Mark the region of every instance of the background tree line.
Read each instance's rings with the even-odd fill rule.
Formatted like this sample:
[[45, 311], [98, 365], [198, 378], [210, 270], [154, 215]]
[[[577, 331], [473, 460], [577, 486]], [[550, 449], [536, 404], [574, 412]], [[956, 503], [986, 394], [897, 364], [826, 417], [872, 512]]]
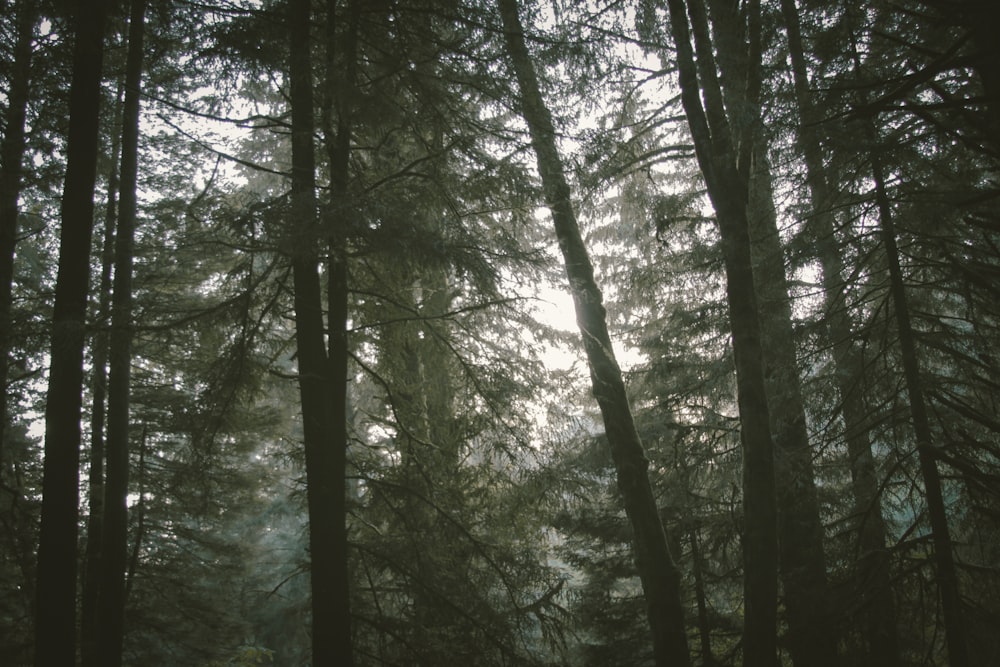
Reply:
[[[909, 0], [871, 5], [787, 0], [644, 0], [602, 3], [446, 0], [73, 3], [8, 0], [0, 20], [2, 131], [0, 195], [0, 542], [0, 654], [5, 664], [626, 665], [982, 665], [997, 657], [1000, 448], [996, 350], [1000, 323], [1000, 142], [999, 13], [985, 0]], [[555, 288], [572, 298], [563, 323], [543, 314]]]

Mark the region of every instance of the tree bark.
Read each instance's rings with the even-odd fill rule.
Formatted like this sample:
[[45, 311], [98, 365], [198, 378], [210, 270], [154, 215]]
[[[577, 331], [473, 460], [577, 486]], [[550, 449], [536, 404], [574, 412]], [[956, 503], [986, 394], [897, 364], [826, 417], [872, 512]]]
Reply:
[[832, 667], [838, 663], [838, 638], [829, 609], [830, 592], [827, 580], [823, 524], [821, 519], [812, 461], [813, 451], [809, 440], [792, 324], [792, 316], [783, 251], [778, 230], [771, 177], [767, 157], [759, 153], [753, 160], [750, 187], [750, 222], [755, 278], [758, 289], [767, 394], [772, 435], [775, 447], [775, 476], [777, 492], [779, 560], [790, 655], [796, 667]]
[[612, 349], [602, 298], [571, 202], [570, 191], [555, 141], [555, 129], [542, 97], [532, 61], [526, 47], [516, 0], [499, 0], [506, 47], [519, 86], [521, 110], [530, 132], [546, 201], [552, 216], [574, 303], [577, 320], [590, 368], [593, 392], [601, 411], [625, 509], [633, 530], [633, 550], [647, 605], [647, 613], [652, 633], [655, 662], [659, 665], [689, 665], [690, 659], [680, 595], [680, 574], [671, 553], [648, 478], [648, 463], [634, 423], [621, 374]]
[[102, 667], [121, 667], [124, 632], [125, 583], [128, 531], [127, 504], [129, 469], [130, 393], [133, 300], [132, 283], [134, 240], [137, 212], [139, 120], [146, 0], [131, 0], [123, 114], [120, 207], [116, 236], [109, 363], [108, 421], [104, 510], [101, 556], [101, 583], [98, 596], [98, 636], [97, 655]]
[[[672, 32], [675, 40], [681, 97], [693, 138], [697, 157], [716, 213], [721, 239], [727, 284], [726, 288], [736, 367], [738, 398], [744, 459], [744, 532], [743, 537], [745, 617], [743, 640], [744, 664], [765, 667], [776, 664], [777, 580], [778, 557], [774, 459], [774, 451], [765, 386], [761, 334], [750, 246], [747, 184], [739, 175], [737, 158], [710, 47], [706, 42], [708, 31], [704, 7], [698, 0], [687, 2], [691, 18], [690, 29], [684, 0], [668, 0]], [[696, 40], [699, 61], [696, 66], [690, 36], [691, 28], [701, 39]]]
[[76, 663], [76, 614], [78, 487], [86, 308], [90, 269], [89, 259], [92, 233], [99, 130], [100, 89], [106, 2], [97, 0], [85, 6], [77, 4], [74, 19], [75, 40], [66, 169], [61, 215], [60, 249], [53, 318], [44, 449], [42, 510], [38, 553], [35, 662], [37, 667], [70, 667]]
[[827, 335], [833, 352], [836, 382], [841, 399], [841, 411], [851, 468], [855, 513], [858, 523], [858, 583], [869, 602], [862, 611], [862, 633], [868, 648], [869, 664], [873, 666], [896, 667], [900, 661], [895, 605], [891, 586], [889, 553], [886, 548], [886, 531], [878, 488], [878, 477], [872, 452], [866, 408], [861, 391], [863, 361], [855, 344], [844, 295], [844, 267], [836, 245], [831, 192], [825, 174], [818, 131], [821, 118], [812, 102], [795, 0], [782, 0], [781, 8], [785, 20], [799, 122], [796, 141], [806, 166], [805, 176], [812, 203], [812, 212], [807, 222], [811, 228], [821, 266], [821, 276], [824, 292]]
[[[318, 224], [315, 191], [314, 119], [311, 63], [310, 0], [293, 0], [290, 4], [290, 95], [292, 119], [292, 224], [294, 231], [288, 248], [292, 262], [298, 372], [302, 411], [309, 521], [309, 542], [311, 569], [312, 663], [318, 665], [353, 665], [346, 570], [345, 483], [343, 460], [346, 450], [345, 401], [344, 395], [347, 359], [332, 361], [327, 356], [319, 266], [319, 247], [326, 236]], [[333, 322], [340, 314], [331, 314], [331, 339], [344, 335], [346, 320]]]

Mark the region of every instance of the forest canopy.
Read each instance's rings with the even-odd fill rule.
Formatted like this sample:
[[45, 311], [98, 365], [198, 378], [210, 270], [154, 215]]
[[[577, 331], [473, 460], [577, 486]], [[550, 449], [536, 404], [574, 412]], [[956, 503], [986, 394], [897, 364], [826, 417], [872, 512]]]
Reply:
[[0, 664], [57, 667], [280, 665], [783, 667], [972, 667], [1000, 659], [1000, 41], [1000, 12], [990, 0], [586, 0], [92, 0], [0, 0]]

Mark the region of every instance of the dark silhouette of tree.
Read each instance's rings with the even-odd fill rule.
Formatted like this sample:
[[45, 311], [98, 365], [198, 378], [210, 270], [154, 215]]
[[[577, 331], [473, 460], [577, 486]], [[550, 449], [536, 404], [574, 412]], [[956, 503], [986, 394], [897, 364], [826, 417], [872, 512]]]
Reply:
[[[346, 371], [346, 357], [335, 362], [327, 354], [318, 258], [325, 237], [316, 211], [313, 100], [310, 23], [311, 11], [309, 0], [297, 0], [289, 5], [290, 49], [289, 73], [292, 120], [292, 179], [291, 236], [286, 242], [292, 263], [298, 373], [301, 397], [309, 516], [310, 575], [312, 584], [312, 660], [318, 664], [353, 665], [348, 593], [344, 485], [346, 443], [345, 373], [334, 376], [334, 369]], [[330, 266], [337, 292], [328, 298], [342, 307], [329, 315], [331, 326], [336, 322], [337, 332], [330, 331], [331, 348], [344, 355], [344, 323], [346, 319], [346, 285], [335, 283], [343, 278], [342, 267]]]
[[[707, 42], [708, 28], [703, 5], [697, 1], [669, 0], [670, 20], [677, 50], [677, 63], [682, 99], [699, 161], [718, 220], [726, 273], [727, 299], [733, 336], [744, 458], [743, 492], [744, 496], [744, 548], [745, 624], [743, 648], [745, 664], [773, 665], [777, 658], [776, 632], [777, 612], [777, 512], [775, 494], [774, 449], [770, 429], [764, 379], [763, 355], [749, 233], [747, 181], [740, 176], [730, 126], [726, 117], [710, 46]], [[696, 66], [691, 39], [692, 31], [699, 59]]]
[[100, 89], [106, 3], [100, 0], [86, 7], [76, 6], [73, 21], [75, 39], [66, 172], [62, 203], [59, 264], [52, 324], [49, 380], [45, 416], [45, 443], [42, 512], [38, 551], [35, 660], [37, 666], [75, 665], [76, 644], [77, 522], [78, 484], [81, 434], [80, 427], [83, 381], [83, 356], [91, 242], [99, 132]]
[[601, 410], [608, 440], [618, 476], [618, 484], [633, 531], [633, 550], [646, 601], [656, 663], [686, 665], [690, 659], [680, 597], [680, 576], [671, 553], [648, 478], [648, 462], [634, 424], [623, 381], [611, 344], [601, 293], [595, 282], [592, 266], [578, 226], [569, 188], [555, 141], [556, 133], [543, 99], [530, 55], [527, 49], [515, 0], [500, 0], [499, 5], [508, 53], [520, 90], [520, 108], [531, 135], [546, 202], [550, 209], [572, 294], [580, 333], [590, 368], [593, 392]]
[[125, 77], [121, 153], [120, 204], [116, 227], [114, 273], [109, 358], [108, 419], [102, 529], [100, 588], [97, 597], [97, 641], [96, 654], [99, 664], [116, 667], [122, 664], [128, 538], [129, 444], [132, 428], [130, 408], [133, 323], [133, 289], [132, 285], [134, 242], [137, 208], [140, 105], [146, 0], [134, 0], [131, 4], [128, 38], [128, 53]]

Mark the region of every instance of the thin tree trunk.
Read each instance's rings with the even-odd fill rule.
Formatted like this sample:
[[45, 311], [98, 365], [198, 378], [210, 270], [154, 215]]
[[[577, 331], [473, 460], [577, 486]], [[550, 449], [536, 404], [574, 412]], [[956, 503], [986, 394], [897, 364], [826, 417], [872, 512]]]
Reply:
[[129, 27], [122, 134], [120, 213], [117, 226], [109, 360], [108, 423], [103, 531], [101, 554], [101, 582], [98, 598], [98, 657], [102, 667], [120, 667], [122, 660], [125, 597], [124, 593], [128, 530], [127, 502], [129, 469], [130, 393], [132, 330], [132, 283], [134, 240], [137, 212], [139, 118], [146, 0], [132, 0]]
[[633, 550], [647, 605], [647, 613], [652, 633], [655, 663], [662, 666], [681, 666], [691, 664], [680, 596], [680, 574], [671, 553], [648, 478], [648, 463], [634, 423], [621, 374], [613, 353], [600, 291], [596, 284], [592, 266], [578, 226], [562, 164], [555, 142], [555, 130], [541, 94], [531, 58], [526, 47], [516, 0], [498, 0], [507, 50], [519, 85], [521, 110], [530, 131], [547, 204], [551, 212], [574, 303], [577, 320], [590, 368], [594, 396], [599, 404], [618, 478], [618, 484], [633, 531]]
[[806, 180], [812, 202], [812, 214], [808, 222], [817, 241], [817, 254], [821, 263], [821, 278], [824, 288], [827, 331], [833, 352], [836, 382], [840, 396], [851, 468], [855, 513], [858, 519], [859, 572], [858, 581], [870, 603], [863, 611], [862, 631], [872, 666], [897, 667], [900, 659], [895, 607], [891, 585], [885, 527], [878, 488], [878, 478], [872, 453], [867, 414], [860, 388], [863, 362], [853, 342], [852, 328], [844, 296], [844, 267], [836, 245], [831, 193], [825, 174], [817, 129], [820, 118], [812, 102], [795, 0], [782, 0], [781, 6], [786, 26], [799, 118], [797, 142], [806, 166]]
[[15, 454], [8, 451], [9, 426], [12, 418], [11, 399], [10, 357], [14, 342], [12, 320], [14, 264], [18, 230], [18, 202], [22, 184], [23, 165], [26, 147], [26, 114], [30, 91], [33, 30], [37, 19], [35, 0], [20, 0], [16, 5], [16, 38], [9, 73], [2, 145], [0, 149], [0, 506], [2, 514], [11, 520], [4, 523], [9, 532], [12, 548], [2, 559], [14, 561], [21, 572], [22, 598], [29, 613], [33, 613], [34, 595], [34, 538], [20, 528], [21, 523], [29, 524], [32, 520], [22, 509], [24, 496]]
[[131, 594], [131, 590], [135, 580], [135, 574], [138, 568], [142, 548], [146, 532], [146, 524], [145, 520], [146, 512], [145, 487], [146, 472], [145, 463], [145, 456], [147, 448], [148, 432], [148, 427], [144, 424], [140, 439], [136, 474], [137, 478], [137, 498], [135, 506], [135, 533], [125, 578], [124, 600], [127, 604]]
[[[336, 432], [344, 426], [335, 396], [342, 396], [344, 376], [336, 384], [324, 340], [325, 332], [319, 266], [319, 247], [325, 237], [318, 223], [316, 209], [313, 99], [309, 0], [293, 0], [290, 4], [290, 96], [292, 116], [292, 237], [289, 241], [292, 266], [299, 384], [301, 396], [309, 521], [309, 542], [311, 567], [312, 661], [315, 665], [353, 665], [348, 605], [345, 576], [346, 554], [344, 470], [339, 462], [345, 453], [337, 450], [347, 436]], [[331, 339], [340, 331], [331, 331]]]
[[83, 370], [83, 357], [92, 232], [99, 130], [100, 91], [106, 1], [97, 0], [87, 5], [77, 5], [74, 20], [75, 40], [66, 169], [61, 215], [60, 249], [52, 328], [49, 383], [46, 403], [42, 510], [38, 553], [35, 662], [37, 667], [70, 667], [76, 663], [76, 634], [77, 535]]
[[935, 446], [926, 406], [920, 368], [897, 244], [894, 217], [886, 186], [886, 179], [879, 152], [879, 136], [873, 127], [872, 172], [879, 218], [881, 239], [885, 250], [890, 279], [890, 290], [898, 332], [904, 379], [914, 432], [921, 476], [924, 484], [932, 537], [937, 584], [941, 602], [950, 667], [970, 667], [958, 581], [940, 476], [936, 466]]
[[765, 387], [761, 335], [750, 245], [746, 181], [740, 177], [735, 150], [709, 45], [704, 38], [709, 34], [704, 6], [697, 0], [688, 3], [694, 33], [703, 37], [696, 40], [700, 64], [695, 64], [684, 0], [668, 0], [671, 25], [677, 51], [677, 62], [682, 101], [694, 141], [696, 153], [718, 221], [727, 281], [727, 297], [733, 341], [744, 460], [743, 466], [744, 526], [743, 540], [745, 609], [743, 643], [744, 664], [756, 667], [771, 667], [777, 660], [776, 624], [777, 620], [777, 518], [773, 445]]
[[[81, 660], [83, 667], [100, 667], [97, 652], [97, 624], [98, 620], [97, 601], [100, 588], [103, 523], [106, 407], [108, 364], [109, 324], [111, 317], [112, 281], [114, 258], [114, 245], [119, 189], [119, 165], [121, 134], [114, 133], [110, 153], [112, 166], [109, 171], [102, 246], [101, 272], [98, 290], [98, 301], [96, 317], [97, 331], [91, 341], [92, 364], [91, 386], [90, 445], [88, 480], [88, 518], [83, 580], [81, 596]], [[115, 126], [120, 126], [123, 113], [124, 82], [119, 80], [115, 110]]]
[[5, 450], [7, 430], [10, 417], [8, 402], [9, 368], [12, 338], [12, 298], [14, 261], [17, 238], [18, 201], [20, 193], [26, 140], [25, 131], [27, 106], [30, 92], [33, 29], [36, 21], [35, 0], [21, 0], [16, 7], [16, 36], [7, 94], [3, 141], [0, 147], [0, 392], [0, 487], [5, 480], [7, 463]]
[[710, 667], [716, 663], [712, 653], [711, 644], [711, 627], [709, 621], [700, 544], [698, 537], [698, 528], [695, 526], [690, 529], [690, 535], [692, 566], [698, 615], [698, 627], [701, 651], [702, 667]]
[[[332, 438], [329, 447], [329, 461], [323, 465], [337, 482], [329, 498], [331, 517], [331, 555], [332, 599], [330, 603], [337, 634], [331, 639], [338, 664], [347, 667], [354, 664], [351, 625], [349, 554], [345, 481], [347, 472], [348, 434], [348, 366], [350, 356], [348, 334], [349, 304], [349, 278], [347, 261], [348, 197], [349, 164], [353, 122], [352, 107], [355, 84], [360, 6], [357, 0], [347, 1], [348, 19], [341, 52], [341, 62], [337, 63], [337, 0], [327, 0], [326, 62], [324, 104], [324, 132], [330, 171], [330, 200], [323, 223], [329, 246], [327, 297], [329, 337], [327, 345], [330, 373], [330, 411]], [[338, 97], [335, 90], [336, 74], [342, 67], [345, 74], [344, 92]], [[336, 107], [336, 131], [331, 115]]]

